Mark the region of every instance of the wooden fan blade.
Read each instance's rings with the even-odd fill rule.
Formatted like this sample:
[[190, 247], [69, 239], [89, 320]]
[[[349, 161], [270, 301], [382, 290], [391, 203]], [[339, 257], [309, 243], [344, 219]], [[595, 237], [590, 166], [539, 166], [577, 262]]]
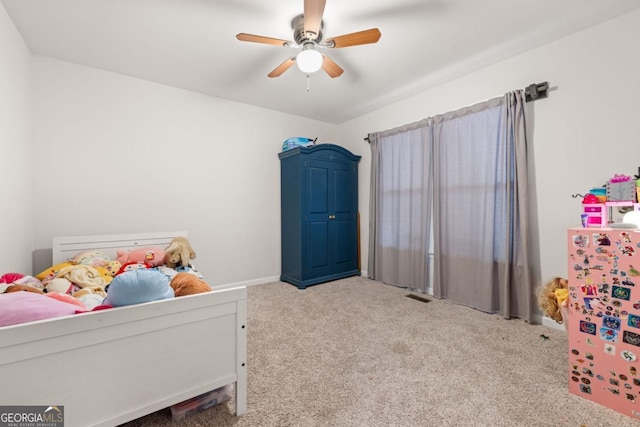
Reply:
[[381, 32], [376, 28], [371, 29], [339, 36], [328, 39], [325, 43], [329, 45], [333, 44], [332, 48], [340, 48], [358, 45], [377, 43], [381, 36]]
[[283, 73], [291, 67], [295, 62], [295, 57], [291, 57], [283, 62], [283, 63], [279, 65], [272, 71], [268, 74], [268, 77], [272, 78], [280, 76]]
[[304, 0], [304, 12], [303, 16], [304, 22], [304, 31], [308, 38], [315, 40], [319, 33], [322, 21], [322, 18], [326, 2], [326, 0]]
[[332, 59], [325, 55], [323, 55], [322, 68], [332, 79], [339, 76], [345, 71], [341, 67], [336, 64]]
[[273, 38], [256, 35], [244, 33], [240, 33], [236, 35], [237, 39], [241, 41], [260, 43], [281, 46], [285, 46], [288, 41], [280, 39]]

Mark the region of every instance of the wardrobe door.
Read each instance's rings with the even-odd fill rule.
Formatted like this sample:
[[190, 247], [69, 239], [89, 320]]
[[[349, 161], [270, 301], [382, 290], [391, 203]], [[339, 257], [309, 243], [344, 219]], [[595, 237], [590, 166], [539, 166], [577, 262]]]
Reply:
[[331, 204], [332, 216], [330, 232], [330, 245], [331, 261], [333, 273], [339, 273], [357, 269], [357, 172], [356, 165], [351, 162], [335, 162], [331, 171], [332, 178], [331, 183]]
[[325, 276], [332, 273], [330, 247], [331, 249], [331, 221], [332, 215], [331, 203], [332, 199], [331, 192], [333, 188], [332, 177], [333, 162], [318, 160], [310, 160], [305, 162], [306, 194], [306, 212], [303, 223], [306, 230], [305, 258], [304, 277], [310, 279]]

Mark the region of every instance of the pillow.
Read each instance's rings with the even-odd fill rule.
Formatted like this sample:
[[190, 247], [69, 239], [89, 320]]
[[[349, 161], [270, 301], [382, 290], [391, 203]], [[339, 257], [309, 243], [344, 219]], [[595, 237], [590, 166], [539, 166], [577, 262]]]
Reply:
[[93, 250], [89, 250], [80, 253], [75, 256], [72, 261], [77, 264], [87, 265], [95, 267], [103, 267], [111, 261], [113, 260], [107, 255], [102, 252]]
[[59, 301], [78, 306], [82, 311], [86, 311], [86, 306], [82, 302], [70, 295], [56, 292], [51, 292], [43, 294], [48, 297]]
[[46, 279], [51, 279], [63, 268], [74, 265], [74, 263], [69, 261], [65, 261], [65, 262], [55, 265], [43, 271], [35, 276], [38, 280], [43, 281]]
[[17, 324], [39, 320], [64, 316], [74, 314], [80, 311], [78, 306], [57, 300], [46, 296], [47, 295], [28, 292], [15, 292], [0, 295], [0, 326], [4, 326]]
[[163, 274], [156, 269], [136, 269], [134, 270], [126, 271], [116, 276], [109, 286], [106, 297], [103, 302], [103, 304], [115, 307], [137, 304], [151, 301], [165, 299], [174, 297], [174, 292], [169, 283], [169, 279]]

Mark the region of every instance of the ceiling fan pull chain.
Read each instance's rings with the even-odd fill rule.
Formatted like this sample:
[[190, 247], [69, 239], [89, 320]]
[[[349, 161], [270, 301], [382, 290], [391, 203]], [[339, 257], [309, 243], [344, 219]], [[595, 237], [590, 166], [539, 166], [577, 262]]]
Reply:
[[307, 86], [306, 91], [309, 92], [310, 92], [310, 74], [307, 74]]

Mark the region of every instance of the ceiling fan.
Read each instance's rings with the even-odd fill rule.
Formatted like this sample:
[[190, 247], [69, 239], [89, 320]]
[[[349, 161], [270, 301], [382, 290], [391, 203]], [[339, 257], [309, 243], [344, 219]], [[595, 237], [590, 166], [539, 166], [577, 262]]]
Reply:
[[344, 70], [324, 53], [319, 50], [331, 49], [375, 43], [381, 38], [381, 32], [376, 28], [343, 35], [324, 40], [322, 16], [325, 8], [326, 0], [304, 0], [304, 13], [295, 17], [292, 21], [293, 37], [294, 41], [290, 41], [245, 33], [236, 34], [236, 38], [241, 41], [260, 43], [299, 49], [299, 53], [286, 60], [269, 73], [267, 77], [278, 77], [296, 63], [300, 70], [308, 74], [317, 71], [321, 68], [332, 78], [340, 76]]

